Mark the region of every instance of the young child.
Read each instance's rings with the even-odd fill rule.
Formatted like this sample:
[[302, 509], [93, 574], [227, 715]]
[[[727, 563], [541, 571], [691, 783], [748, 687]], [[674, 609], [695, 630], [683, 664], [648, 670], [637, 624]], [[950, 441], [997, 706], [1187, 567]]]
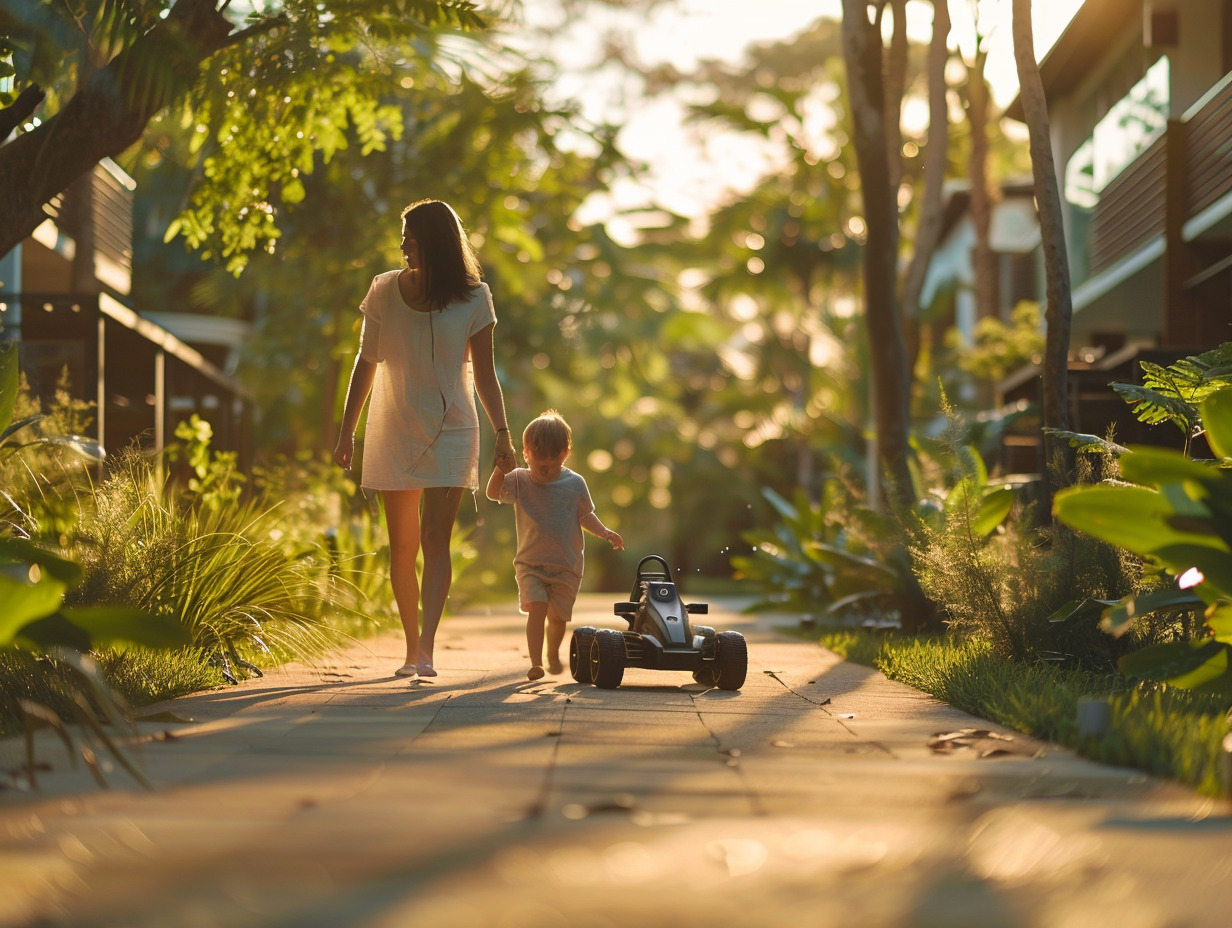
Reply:
[[527, 616], [526, 634], [531, 663], [527, 679], [534, 681], [544, 676], [542, 659], [546, 618], [548, 670], [555, 675], [563, 670], [559, 651], [583, 575], [583, 529], [609, 542], [615, 550], [624, 550], [621, 535], [606, 528], [596, 514], [584, 478], [563, 466], [571, 451], [571, 429], [560, 414], [550, 409], [531, 422], [523, 432], [524, 468], [516, 468], [508, 458], [499, 458], [486, 488], [488, 499], [516, 505], [517, 550], [514, 562], [521, 609]]

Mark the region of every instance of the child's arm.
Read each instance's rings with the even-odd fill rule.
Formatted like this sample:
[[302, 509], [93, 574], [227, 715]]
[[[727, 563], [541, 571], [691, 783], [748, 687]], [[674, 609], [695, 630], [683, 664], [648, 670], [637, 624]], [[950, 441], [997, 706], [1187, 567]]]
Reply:
[[586, 531], [609, 542], [615, 550], [624, 550], [623, 540], [619, 534], [605, 527], [597, 515], [593, 511], [580, 518], [580, 526]]
[[486, 490], [487, 498], [492, 501], [499, 501], [500, 495], [504, 482], [505, 472], [501, 470], [499, 462], [494, 468], [487, 485]]

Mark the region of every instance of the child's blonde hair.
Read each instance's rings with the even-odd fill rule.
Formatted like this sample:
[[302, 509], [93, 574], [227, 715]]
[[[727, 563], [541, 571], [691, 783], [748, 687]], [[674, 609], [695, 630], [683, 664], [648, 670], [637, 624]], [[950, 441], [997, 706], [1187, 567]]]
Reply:
[[563, 417], [553, 408], [543, 413], [527, 425], [523, 433], [523, 445], [537, 457], [544, 458], [554, 458], [571, 449], [571, 429]]

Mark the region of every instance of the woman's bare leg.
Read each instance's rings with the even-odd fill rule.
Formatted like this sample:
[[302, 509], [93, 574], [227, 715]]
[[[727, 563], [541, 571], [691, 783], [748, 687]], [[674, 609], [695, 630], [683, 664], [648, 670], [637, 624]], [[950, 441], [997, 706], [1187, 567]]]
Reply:
[[421, 531], [419, 513], [421, 490], [382, 491], [390, 546], [390, 570], [391, 584], [405, 634], [406, 644], [406, 664], [416, 665], [420, 642], [419, 621], [419, 607], [420, 591], [417, 576], [417, 559], [421, 542]]
[[465, 491], [462, 487], [428, 488], [423, 491], [423, 509], [421, 534], [424, 562], [422, 587], [423, 625], [416, 662], [429, 665], [433, 663], [434, 640], [452, 581], [452, 568], [450, 556], [451, 535], [461, 499]]

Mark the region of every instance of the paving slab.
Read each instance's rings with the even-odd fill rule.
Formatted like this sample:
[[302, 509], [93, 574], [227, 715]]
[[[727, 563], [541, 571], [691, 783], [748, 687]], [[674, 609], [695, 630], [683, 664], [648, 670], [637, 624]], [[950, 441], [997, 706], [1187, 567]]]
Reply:
[[[0, 928], [123, 926], [127, 928], [234, 928], [441, 925], [503, 928], [784, 925], [1178, 928], [1226, 924], [1232, 900], [1232, 821], [1228, 807], [1137, 772], [1100, 765], [971, 717], [775, 629], [772, 620], [741, 615], [725, 603], [712, 603], [708, 624], [744, 631], [750, 642], [749, 680], [738, 694], [708, 689], [684, 674], [630, 670], [618, 691], [580, 686], [566, 674], [528, 683], [521, 621], [514, 610], [482, 609], [451, 616], [442, 628], [437, 678], [415, 686], [392, 675], [403, 653], [397, 634], [351, 645], [310, 666], [291, 665], [260, 679], [157, 706], [192, 721], [139, 723], [139, 749], [150, 792], [113, 768], [105, 792], [68, 763], [57, 741], [39, 738], [40, 791], [0, 790]], [[928, 746], [934, 734], [983, 727], [1011, 739], [1005, 755], [982, 757], [969, 748], [941, 756]], [[616, 627], [609, 608], [621, 594], [583, 596], [574, 619]], [[0, 769], [19, 766], [22, 745], [0, 741]]]

